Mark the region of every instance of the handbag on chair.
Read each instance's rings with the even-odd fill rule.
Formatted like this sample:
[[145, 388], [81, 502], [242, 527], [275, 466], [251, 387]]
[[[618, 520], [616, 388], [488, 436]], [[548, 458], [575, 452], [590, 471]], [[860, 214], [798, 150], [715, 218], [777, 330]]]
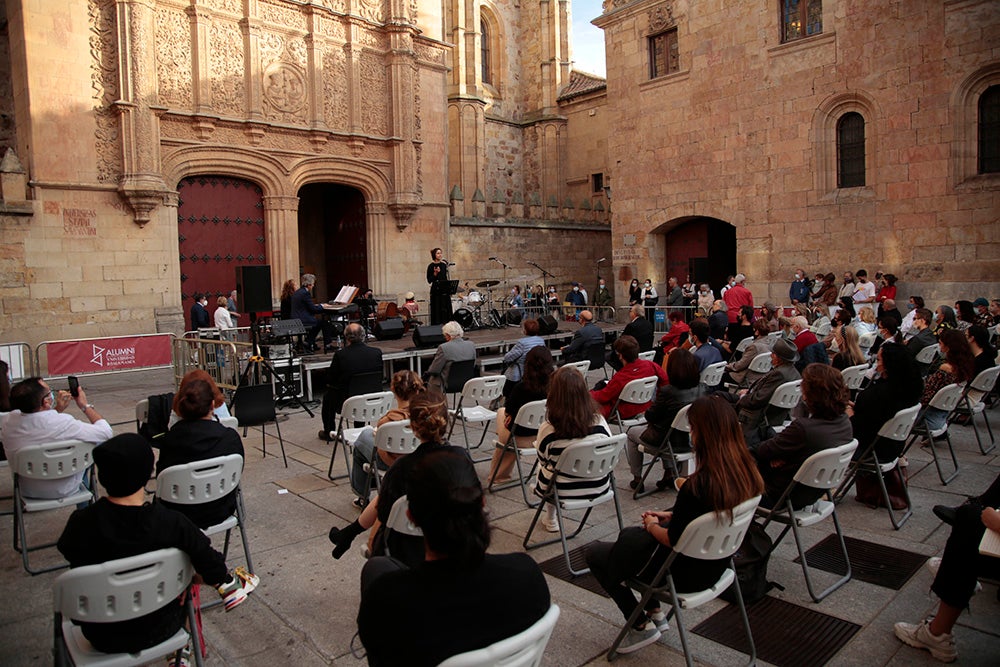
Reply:
[[[875, 472], [859, 471], [855, 483], [857, 501], [871, 508], [885, 507], [885, 501]], [[898, 465], [883, 475], [892, 510], [900, 510], [908, 508], [904, 490], [906, 482]]]

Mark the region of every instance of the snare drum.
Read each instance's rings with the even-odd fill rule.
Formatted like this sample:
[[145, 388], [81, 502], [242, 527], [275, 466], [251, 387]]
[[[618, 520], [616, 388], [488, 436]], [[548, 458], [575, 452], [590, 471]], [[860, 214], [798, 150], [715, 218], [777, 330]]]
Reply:
[[477, 290], [473, 290], [468, 293], [466, 304], [467, 305], [475, 307], [480, 305], [483, 301], [481, 294]]

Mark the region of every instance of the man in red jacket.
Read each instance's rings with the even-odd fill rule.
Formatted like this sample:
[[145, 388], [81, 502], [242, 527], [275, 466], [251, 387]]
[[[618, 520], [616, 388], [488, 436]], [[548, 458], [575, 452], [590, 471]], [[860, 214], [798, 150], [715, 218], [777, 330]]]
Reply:
[[[623, 335], [615, 341], [613, 348], [621, 360], [622, 367], [603, 388], [591, 391], [592, 397], [597, 401], [604, 416], [609, 417], [618, 398], [627, 383], [634, 380], [654, 376], [658, 378], [657, 387], [665, 386], [669, 381], [662, 367], [650, 361], [638, 359], [639, 347], [637, 340], [630, 335]], [[619, 406], [619, 414], [625, 420], [645, 411], [649, 407], [650, 402], [642, 404], [625, 403]]]
[[745, 286], [746, 276], [741, 273], [735, 276], [735, 284], [726, 291], [723, 298], [728, 308], [727, 312], [729, 323], [733, 324], [737, 322], [741, 307], [745, 305], [753, 307], [753, 295]]

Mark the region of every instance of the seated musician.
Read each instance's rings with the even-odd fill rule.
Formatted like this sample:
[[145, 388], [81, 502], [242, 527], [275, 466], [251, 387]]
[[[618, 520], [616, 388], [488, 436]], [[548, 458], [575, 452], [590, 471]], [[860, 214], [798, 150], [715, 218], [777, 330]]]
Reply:
[[301, 287], [291, 296], [291, 317], [301, 320], [307, 331], [305, 342], [306, 351], [318, 351], [316, 344], [316, 339], [321, 329], [323, 333], [324, 351], [332, 348], [332, 326], [324, 319], [317, 319], [316, 315], [324, 312], [323, 306], [313, 303], [311, 292], [317, 279], [314, 274], [304, 274], [301, 279]]

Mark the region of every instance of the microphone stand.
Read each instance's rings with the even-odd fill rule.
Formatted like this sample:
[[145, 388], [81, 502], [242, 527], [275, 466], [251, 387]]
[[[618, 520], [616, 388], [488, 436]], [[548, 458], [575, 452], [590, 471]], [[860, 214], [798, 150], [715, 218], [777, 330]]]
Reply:
[[[503, 278], [502, 283], [504, 287], [504, 302], [506, 305], [506, 296], [509, 292], [509, 288], [507, 276], [507, 269], [509, 268], [507, 264], [497, 257], [492, 257], [491, 260], [500, 263], [503, 268], [502, 273]], [[505, 323], [502, 321], [494, 321], [493, 323], [497, 328], [501, 328]], [[499, 318], [492, 318], [492, 310], [493, 304], [490, 305], [491, 311], [491, 320], [496, 320]], [[503, 313], [506, 313], [506, 307]]]

